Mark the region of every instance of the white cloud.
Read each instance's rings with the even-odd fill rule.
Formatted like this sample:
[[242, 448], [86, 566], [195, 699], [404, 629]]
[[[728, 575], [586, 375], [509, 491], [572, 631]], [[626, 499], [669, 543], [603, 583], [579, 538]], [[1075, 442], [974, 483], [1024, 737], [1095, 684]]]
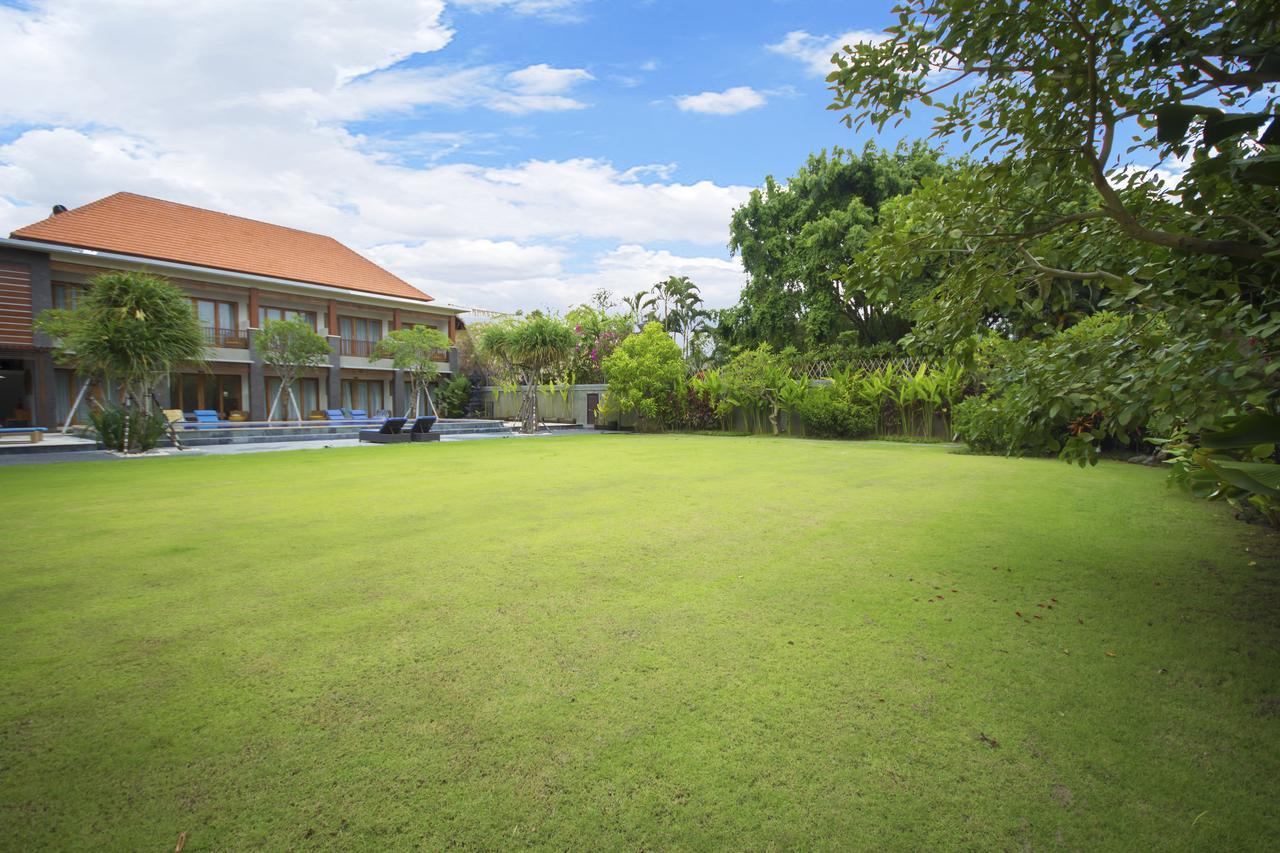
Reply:
[[[375, 252], [373, 256], [379, 261], [403, 263], [418, 269], [424, 288], [443, 302], [511, 311], [520, 308], [562, 308], [587, 301], [591, 294], [602, 288], [620, 297], [651, 288], [655, 283], [672, 275], [686, 275], [698, 285], [707, 308], [724, 307], [734, 304], [747, 278], [737, 261], [715, 257], [685, 256], [636, 244], [623, 244], [590, 257], [589, 271], [567, 274], [552, 269], [562, 258], [554, 259], [529, 246], [476, 244], [462, 249], [473, 258], [471, 262], [449, 267], [432, 256], [430, 247], [419, 257], [398, 254], [394, 257]], [[486, 275], [474, 275], [476, 267], [484, 267]]]
[[720, 115], [730, 115], [761, 107], [767, 103], [767, 97], [749, 86], [732, 87], [722, 92], [707, 91], [696, 95], [677, 96], [676, 102], [681, 111]]
[[788, 32], [781, 42], [765, 46], [767, 50], [803, 62], [811, 73], [824, 77], [835, 69], [831, 61], [833, 55], [840, 52], [844, 46], [856, 43], [875, 43], [883, 41], [888, 37], [884, 34], [866, 30], [852, 30], [836, 36], [822, 35], [814, 35], [802, 30]]
[[689, 244], [724, 247], [731, 210], [745, 200], [750, 188], [675, 180], [671, 164], [613, 164], [599, 159], [535, 160], [494, 167], [438, 161], [439, 154], [486, 138], [436, 121], [421, 123], [415, 133], [389, 140], [352, 133], [342, 121], [425, 106], [461, 109], [492, 98], [491, 108], [519, 112], [551, 107], [589, 79], [588, 71], [536, 65], [525, 68], [439, 68], [400, 60], [443, 48], [452, 36], [437, 1], [369, 0], [360, 4], [199, 0], [162, 6], [65, 0], [21, 10], [0, 6], [0, 43], [6, 46], [6, 85], [0, 88], [0, 125], [13, 131], [0, 147], [0, 234], [42, 218], [52, 204], [78, 205], [123, 189], [333, 235], [435, 294], [479, 305], [490, 295], [506, 309], [538, 298], [560, 306], [585, 300], [591, 291], [586, 271], [612, 256], [582, 258], [583, 246]]
[[538, 95], [561, 94], [579, 84], [595, 78], [584, 69], [562, 68], [555, 68], [543, 63], [530, 66], [507, 74], [506, 79], [516, 90], [525, 94]]

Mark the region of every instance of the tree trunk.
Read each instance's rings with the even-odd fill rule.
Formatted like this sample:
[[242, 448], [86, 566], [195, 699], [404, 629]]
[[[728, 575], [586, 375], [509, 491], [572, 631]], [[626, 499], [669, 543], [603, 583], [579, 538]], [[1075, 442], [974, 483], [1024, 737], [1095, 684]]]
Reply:
[[122, 427], [122, 444], [121, 451], [125, 453], [129, 453], [130, 433], [130, 427], [132, 394], [126, 390], [124, 404], [124, 419]]
[[298, 422], [302, 422], [303, 417], [291, 383], [288, 390], [289, 399], [292, 404], [297, 415]]
[[61, 432], [66, 435], [77, 410], [89, 388], [93, 379], [86, 379], [82, 384], [80, 389], [73, 403], [69, 413], [63, 425]]
[[272, 404], [267, 415], [267, 422], [271, 423], [278, 406], [279, 401], [285, 387], [285, 383], [283, 378], [281, 378], [281, 382], [276, 394], [273, 398]]

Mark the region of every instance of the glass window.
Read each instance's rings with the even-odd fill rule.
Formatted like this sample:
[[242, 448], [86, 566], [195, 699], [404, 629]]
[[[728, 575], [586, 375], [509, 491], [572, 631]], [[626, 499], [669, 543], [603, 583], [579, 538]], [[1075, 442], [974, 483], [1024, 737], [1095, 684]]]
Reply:
[[54, 308], [72, 310], [77, 306], [84, 289], [79, 286], [54, 282], [52, 286], [52, 299]]
[[259, 326], [263, 325], [268, 321], [275, 321], [288, 319], [293, 320], [301, 320], [309, 324], [313, 330], [317, 329], [317, 312], [269, 307], [259, 307]]

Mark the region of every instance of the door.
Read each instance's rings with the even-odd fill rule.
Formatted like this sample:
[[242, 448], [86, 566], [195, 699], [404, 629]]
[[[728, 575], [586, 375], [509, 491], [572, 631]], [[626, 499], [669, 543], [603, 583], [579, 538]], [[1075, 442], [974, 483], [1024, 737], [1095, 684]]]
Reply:
[[587, 426], [596, 426], [596, 411], [599, 404], [599, 393], [589, 393], [586, 395], [587, 409]]

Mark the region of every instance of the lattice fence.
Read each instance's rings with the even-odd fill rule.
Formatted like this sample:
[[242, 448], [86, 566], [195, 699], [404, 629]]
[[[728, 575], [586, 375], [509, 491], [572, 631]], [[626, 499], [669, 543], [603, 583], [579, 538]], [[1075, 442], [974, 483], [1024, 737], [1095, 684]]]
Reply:
[[886, 365], [893, 364], [896, 371], [915, 373], [925, 360], [916, 358], [866, 358], [850, 361], [820, 360], [796, 367], [794, 372], [797, 377], [807, 377], [811, 379], [828, 379], [833, 371], [853, 368], [867, 372], [881, 371]]

